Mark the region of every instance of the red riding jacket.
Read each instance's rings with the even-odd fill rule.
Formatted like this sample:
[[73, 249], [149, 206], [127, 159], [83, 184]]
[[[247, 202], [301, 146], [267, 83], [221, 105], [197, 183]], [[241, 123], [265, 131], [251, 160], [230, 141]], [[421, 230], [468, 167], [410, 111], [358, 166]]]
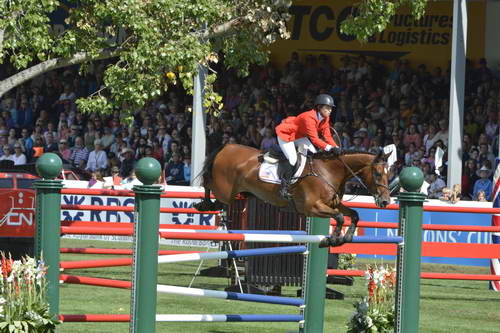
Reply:
[[[311, 142], [317, 147], [324, 150], [328, 144], [333, 147], [337, 147], [337, 145], [334, 141], [331, 134], [329, 124], [329, 117], [324, 118], [320, 123], [318, 118], [317, 111], [313, 109], [302, 113], [297, 116], [291, 116], [284, 119], [276, 128], [277, 136], [285, 142], [290, 142], [307, 136]], [[322, 139], [318, 136], [320, 135], [324, 138]]]

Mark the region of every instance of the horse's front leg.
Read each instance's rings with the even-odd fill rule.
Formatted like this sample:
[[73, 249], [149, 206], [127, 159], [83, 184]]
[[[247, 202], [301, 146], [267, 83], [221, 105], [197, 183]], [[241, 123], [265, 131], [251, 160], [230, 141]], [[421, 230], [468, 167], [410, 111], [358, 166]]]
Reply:
[[348, 228], [343, 238], [343, 243], [346, 242], [352, 242], [352, 239], [359, 220], [359, 216], [357, 212], [357, 211], [354, 210], [341, 204], [337, 207], [341, 213], [345, 216], [346, 216], [350, 217], [351, 221], [351, 223]]
[[342, 213], [338, 212], [338, 213], [332, 215], [332, 218], [335, 219], [336, 223], [336, 226], [333, 233], [333, 236], [338, 237], [340, 237], [342, 228], [344, 223], [344, 216]]

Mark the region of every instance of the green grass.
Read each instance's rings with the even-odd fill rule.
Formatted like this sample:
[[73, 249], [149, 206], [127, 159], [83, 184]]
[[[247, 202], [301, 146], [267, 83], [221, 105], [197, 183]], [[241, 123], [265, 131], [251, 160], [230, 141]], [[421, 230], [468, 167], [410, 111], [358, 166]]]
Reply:
[[[433, 280], [421, 280], [420, 332], [426, 333], [439, 332], [500, 332], [500, 294], [488, 290], [487, 282]], [[255, 303], [159, 294], [157, 308], [158, 314], [250, 314], [254, 313], [265, 314], [299, 314], [295, 307]], [[60, 313], [71, 314], [97, 313], [108, 314], [129, 314], [130, 298], [130, 291], [117, 289], [69, 284], [62, 284]], [[298, 331], [298, 325], [294, 323], [157, 323], [157, 332], [199, 332], [220, 333], [277, 332]], [[354, 286], [329, 285], [333, 288], [345, 294], [345, 300], [327, 300], [325, 314], [325, 332], [345, 332], [345, 323], [351, 314], [353, 302], [366, 295], [365, 282], [360, 278], [356, 278]], [[158, 279], [159, 283], [187, 287], [197, 267], [197, 261], [177, 264], [160, 264]], [[65, 323], [60, 326], [61, 333], [120, 332], [128, 332], [128, 323]], [[106, 268], [71, 270], [64, 272], [70, 274], [126, 280], [130, 280], [130, 267], [112, 267]], [[423, 271], [454, 272], [488, 274], [488, 268], [423, 264]], [[115, 242], [85, 241], [63, 239], [61, 247], [100, 247], [129, 248], [132, 244]], [[200, 288], [222, 290], [229, 284], [227, 278], [197, 277], [193, 287]], [[79, 260], [112, 258], [118, 256], [64, 254], [61, 260]], [[284, 288], [284, 296], [294, 296], [297, 288]], [[206, 261], [204, 267], [213, 267], [216, 261]], [[359, 260], [358, 268], [364, 269], [366, 261]], [[163, 245], [161, 249], [169, 249]]]

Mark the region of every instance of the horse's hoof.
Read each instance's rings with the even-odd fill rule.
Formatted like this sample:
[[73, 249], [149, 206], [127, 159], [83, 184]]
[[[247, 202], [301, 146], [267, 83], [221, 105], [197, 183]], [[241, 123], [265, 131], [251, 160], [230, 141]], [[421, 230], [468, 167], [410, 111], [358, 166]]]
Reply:
[[345, 237], [339, 236], [335, 236], [330, 238], [330, 246], [334, 247], [343, 245], [345, 243], [344, 238]]
[[329, 247], [331, 243], [331, 238], [333, 237], [329, 236], [326, 236], [326, 237], [322, 239], [319, 243], [319, 248], [322, 248]]
[[353, 239], [353, 235], [347, 234], [345, 235], [344, 235], [343, 239], [345, 243], [351, 243]]

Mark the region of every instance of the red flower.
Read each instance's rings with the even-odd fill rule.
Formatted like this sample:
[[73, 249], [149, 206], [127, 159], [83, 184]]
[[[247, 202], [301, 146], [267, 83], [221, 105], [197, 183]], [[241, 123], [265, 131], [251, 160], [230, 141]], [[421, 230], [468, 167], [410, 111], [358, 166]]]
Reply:
[[12, 259], [8, 259], [6, 258], [4, 253], [2, 253], [1, 264], [1, 268], [2, 276], [5, 278], [7, 278], [10, 274], [12, 270], [12, 263], [13, 263]]

